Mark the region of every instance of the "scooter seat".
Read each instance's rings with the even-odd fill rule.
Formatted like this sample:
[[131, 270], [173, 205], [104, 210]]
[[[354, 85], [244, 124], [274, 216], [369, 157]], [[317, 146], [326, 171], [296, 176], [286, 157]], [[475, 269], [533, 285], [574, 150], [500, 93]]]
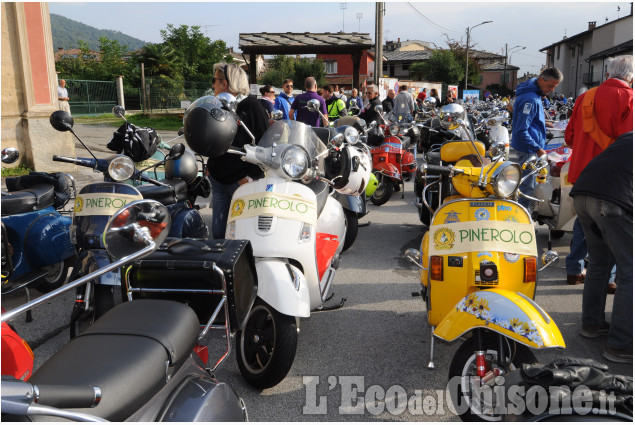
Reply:
[[187, 183], [181, 179], [164, 179], [160, 181], [169, 185], [170, 186], [159, 186], [152, 184], [147, 184], [137, 187], [144, 199], [150, 199], [155, 200], [165, 205], [169, 205], [189, 199], [188, 198]]
[[53, 205], [55, 200], [54, 186], [45, 184], [37, 184], [27, 189], [13, 192], [3, 193], [1, 199], [1, 211], [2, 216], [25, 213], [43, 209]]
[[[184, 304], [168, 300], [146, 299], [122, 303], [109, 311], [89, 328], [71, 341], [53, 356], [32, 375], [30, 382], [34, 384], [79, 385], [91, 385], [101, 387], [102, 400], [96, 407], [72, 410], [97, 416], [112, 421], [123, 421], [149, 401], [165, 384], [169, 376], [183, 364], [191, 354], [199, 333], [199, 321], [193, 310]], [[55, 418], [36, 415], [32, 420], [51, 421]]]
[[317, 201], [317, 213], [318, 218], [324, 208], [328, 198], [329, 192], [329, 187], [327, 183], [317, 180], [315, 180], [307, 185], [316, 195]]

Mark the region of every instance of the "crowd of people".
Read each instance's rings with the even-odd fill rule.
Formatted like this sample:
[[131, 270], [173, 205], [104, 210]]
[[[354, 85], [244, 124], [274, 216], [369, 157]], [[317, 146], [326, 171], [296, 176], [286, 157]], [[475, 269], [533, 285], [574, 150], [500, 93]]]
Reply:
[[[585, 339], [607, 335], [604, 357], [613, 362], [632, 362], [632, 154], [633, 100], [632, 89], [633, 71], [632, 56], [620, 56], [610, 61], [606, 81], [596, 88], [587, 91], [578, 97], [565, 133], [565, 143], [574, 148], [568, 177], [578, 218], [574, 227], [570, 257], [567, 262], [567, 284], [584, 284], [580, 333]], [[287, 79], [282, 82], [282, 91], [276, 97], [274, 88], [268, 85], [261, 87], [261, 99], [250, 96], [247, 74], [236, 64], [219, 63], [214, 66], [213, 88], [215, 93], [227, 92], [237, 97], [239, 102], [236, 112], [258, 140], [268, 128], [271, 110], [282, 110], [283, 117], [316, 127], [329, 126], [329, 122], [345, 115], [353, 107], [361, 110], [359, 117], [367, 122], [378, 121], [380, 105], [385, 113], [393, 112], [408, 121], [412, 120], [418, 103], [431, 102], [438, 106], [456, 101], [451, 91], [442, 99], [436, 89], [423, 90], [414, 97], [405, 85], [399, 86], [399, 92], [388, 90], [386, 98], [381, 101], [377, 85], [367, 85], [363, 98], [354, 88], [348, 97], [336, 84], [319, 88], [315, 77], [308, 77], [304, 82], [304, 93], [293, 96], [294, 81]], [[518, 85], [513, 102], [511, 157], [520, 164], [532, 155], [545, 156], [546, 127], [543, 99], [554, 91], [563, 79], [563, 75], [557, 68], [547, 68], [538, 76]], [[223, 238], [232, 195], [239, 186], [262, 176], [262, 170], [241, 160], [235, 155], [226, 154], [208, 161], [208, 170], [212, 186], [213, 238]], [[239, 148], [252, 141], [243, 128], [239, 127], [233, 145]], [[615, 293], [611, 322], [605, 320], [606, 293]], [[536, 179], [528, 179], [519, 187], [523, 193], [530, 194]], [[305, 107], [311, 99], [319, 102], [321, 114]], [[615, 266], [617, 271], [614, 282], [610, 272]], [[584, 272], [585, 257], [588, 265]]]

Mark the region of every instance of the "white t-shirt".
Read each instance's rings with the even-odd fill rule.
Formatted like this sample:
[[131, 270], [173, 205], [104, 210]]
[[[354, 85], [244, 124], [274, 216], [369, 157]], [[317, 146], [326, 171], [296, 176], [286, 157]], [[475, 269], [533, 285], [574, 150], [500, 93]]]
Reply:
[[68, 92], [66, 88], [62, 88], [61, 86], [58, 86], [58, 98], [60, 97], [64, 98], [68, 97]]

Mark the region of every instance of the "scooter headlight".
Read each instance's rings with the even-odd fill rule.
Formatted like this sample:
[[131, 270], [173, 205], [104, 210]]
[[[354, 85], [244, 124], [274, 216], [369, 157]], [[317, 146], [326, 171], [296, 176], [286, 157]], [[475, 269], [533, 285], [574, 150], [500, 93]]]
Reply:
[[307, 173], [310, 161], [309, 156], [305, 149], [296, 145], [290, 145], [283, 152], [281, 156], [281, 166], [284, 172], [292, 179], [300, 179]]
[[399, 128], [398, 124], [393, 124], [389, 127], [389, 131], [392, 136], [397, 136], [399, 133]]
[[514, 193], [520, 184], [521, 174], [520, 165], [506, 161], [498, 167], [494, 172], [491, 178], [491, 183], [492, 189], [496, 195], [502, 198], [508, 198]]
[[347, 143], [352, 144], [356, 144], [359, 140], [359, 133], [354, 127], [350, 126], [345, 129], [344, 135]]
[[114, 180], [118, 182], [127, 180], [133, 175], [135, 168], [133, 161], [129, 157], [122, 155], [118, 156], [111, 161], [108, 167], [108, 173], [110, 177]]

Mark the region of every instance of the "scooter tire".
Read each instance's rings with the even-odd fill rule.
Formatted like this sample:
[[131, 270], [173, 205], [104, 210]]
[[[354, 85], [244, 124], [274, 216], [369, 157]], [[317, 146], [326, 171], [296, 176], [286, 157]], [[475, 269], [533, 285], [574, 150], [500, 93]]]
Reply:
[[564, 236], [566, 232], [562, 230], [550, 230], [551, 234], [551, 237], [555, 239], [558, 239]]
[[388, 177], [377, 173], [376, 176], [378, 178], [379, 182], [378, 186], [374, 193], [370, 198], [371, 202], [376, 206], [380, 206], [384, 204], [390, 200], [394, 190], [394, 185], [391, 179]]
[[48, 293], [58, 288], [64, 284], [68, 275], [69, 265], [69, 261], [62, 261], [53, 265], [46, 267], [48, 274], [34, 282], [32, 285], [35, 289], [42, 293]]
[[356, 239], [358, 232], [358, 218], [356, 212], [344, 209], [345, 218], [346, 222], [346, 227], [345, 240], [342, 251], [343, 252], [350, 248], [353, 244]]
[[253, 387], [259, 389], [271, 388], [281, 382], [287, 375], [293, 363], [297, 346], [297, 329], [294, 317], [285, 315], [274, 309], [261, 299], [257, 298], [243, 329], [237, 332], [237, 363], [242, 376]]
[[[475, 352], [479, 348], [474, 335], [459, 347], [452, 360], [449, 370], [449, 390], [454, 408], [464, 422], [502, 421], [504, 415], [489, 414], [474, 410], [471, 404], [471, 389], [465, 387], [470, 385], [469, 376], [476, 376], [476, 359]], [[511, 362], [507, 369], [512, 370], [518, 369], [523, 363], [536, 363], [536, 358], [528, 347], [508, 338], [504, 338], [507, 343], [506, 353], [512, 353]], [[499, 334], [486, 333], [483, 338], [486, 352], [486, 356], [489, 361], [490, 366], [495, 365], [507, 372], [506, 368], [497, 363]], [[456, 379], [460, 379], [460, 385], [456, 385]]]

